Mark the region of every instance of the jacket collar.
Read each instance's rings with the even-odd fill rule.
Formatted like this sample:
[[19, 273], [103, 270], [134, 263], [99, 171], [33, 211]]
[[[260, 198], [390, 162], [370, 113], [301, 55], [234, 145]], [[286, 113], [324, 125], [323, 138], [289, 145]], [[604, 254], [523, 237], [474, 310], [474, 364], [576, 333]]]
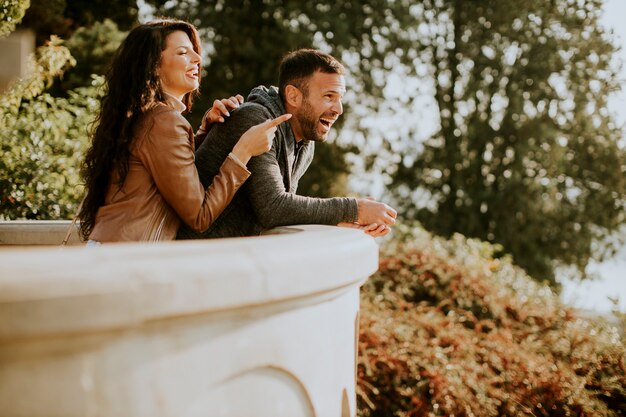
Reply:
[[166, 104], [173, 108], [175, 110], [181, 113], [187, 109], [185, 104], [182, 101], [166, 92], [164, 92], [165, 100], [166, 100]]

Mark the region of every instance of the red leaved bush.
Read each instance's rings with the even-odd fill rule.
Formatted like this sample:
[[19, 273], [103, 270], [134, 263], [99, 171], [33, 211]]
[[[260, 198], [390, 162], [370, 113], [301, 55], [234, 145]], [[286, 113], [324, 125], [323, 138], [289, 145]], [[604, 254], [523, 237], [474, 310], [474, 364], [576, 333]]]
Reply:
[[448, 241], [433, 237], [418, 227], [410, 232], [409, 239], [398, 239], [383, 247], [379, 271], [363, 286], [359, 344], [358, 389], [359, 415], [375, 417], [392, 416], [626, 416], [626, 351], [617, 330], [602, 321], [592, 321], [578, 317], [577, 312], [563, 305], [549, 287], [538, 284], [507, 259], [494, 259], [495, 248], [490, 244], [457, 236]]

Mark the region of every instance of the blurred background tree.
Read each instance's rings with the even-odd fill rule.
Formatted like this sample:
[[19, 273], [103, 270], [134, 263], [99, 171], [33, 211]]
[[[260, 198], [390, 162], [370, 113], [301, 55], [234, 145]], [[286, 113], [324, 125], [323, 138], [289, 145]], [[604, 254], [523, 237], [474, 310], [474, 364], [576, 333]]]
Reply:
[[137, 22], [138, 14], [137, 0], [118, 0], [114, 1], [102, 0], [31, 0], [31, 4], [23, 19], [22, 26], [33, 30], [36, 34], [36, 38], [39, 46], [47, 42], [51, 35], [55, 35], [65, 39], [70, 38], [76, 30], [84, 27], [88, 28], [98, 22], [102, 22], [108, 19], [114, 22], [122, 31], [126, 31]]
[[[620, 131], [606, 107], [607, 96], [618, 87], [612, 39], [597, 22], [604, 0], [555, 0], [550, 2], [477, 0], [470, 3], [457, 0], [392, 1], [388, 0], [318, 2], [289, 0], [233, 1], [149, 0], [141, 3], [152, 7], [151, 15], [164, 15], [188, 20], [200, 28], [205, 45], [204, 74], [200, 97], [189, 120], [195, 125], [214, 98], [246, 93], [257, 84], [276, 84], [278, 62], [285, 52], [300, 47], [316, 47], [340, 57], [349, 71], [343, 128], [332, 143], [317, 147], [316, 157], [298, 192], [319, 196], [346, 194], [350, 188], [391, 198], [405, 220], [418, 218], [428, 229], [447, 237], [455, 232], [497, 243], [535, 278], [554, 282], [554, 269], [565, 265], [573, 276], [582, 276], [589, 259], [600, 259], [612, 249], [610, 236], [624, 223], [625, 159]], [[134, 0], [117, 2], [65, 0], [33, 0], [22, 25], [33, 28], [41, 40], [53, 33], [61, 34], [77, 63], [47, 90], [51, 97], [68, 99], [70, 90], [91, 86], [91, 74], [104, 74], [108, 60], [129, 27], [139, 18], [139, 8]]]
[[[424, 12], [431, 30], [421, 38], [423, 63], [428, 65], [437, 104], [440, 128], [426, 143], [422, 152], [404, 151], [414, 162], [399, 164], [393, 175], [393, 188], [402, 203], [405, 215], [417, 218], [430, 230], [446, 237], [456, 232], [501, 244], [533, 277], [554, 281], [554, 268], [560, 264], [574, 267], [574, 274], [582, 275], [590, 258], [600, 259], [612, 250], [610, 237], [624, 221], [625, 165], [624, 150], [618, 146], [622, 133], [613, 122], [606, 105], [609, 93], [619, 88], [612, 60], [615, 48], [598, 22], [602, 1], [555, 1], [544, 3], [529, 1], [476, 1], [469, 8], [465, 2], [456, 1], [424, 2]], [[406, 191], [423, 190], [431, 205], [416, 206]]]

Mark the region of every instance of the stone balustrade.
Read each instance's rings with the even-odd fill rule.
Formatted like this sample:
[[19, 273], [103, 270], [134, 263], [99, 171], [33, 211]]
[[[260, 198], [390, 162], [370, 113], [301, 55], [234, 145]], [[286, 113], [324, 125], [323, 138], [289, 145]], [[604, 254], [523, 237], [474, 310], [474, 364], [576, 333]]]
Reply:
[[[90, 249], [82, 246], [10, 247], [6, 244], [30, 245], [39, 239], [34, 230], [9, 231], [15, 224], [0, 221], [0, 283], [0, 414], [4, 417], [157, 417], [164, 416], [259, 417], [355, 417], [356, 338], [358, 333], [359, 286], [377, 269], [378, 250], [374, 240], [357, 230], [323, 226], [297, 226], [278, 229], [279, 234], [250, 238], [171, 242], [156, 244], [112, 244]], [[61, 241], [68, 223], [40, 223], [40, 229], [48, 228], [54, 243]]]

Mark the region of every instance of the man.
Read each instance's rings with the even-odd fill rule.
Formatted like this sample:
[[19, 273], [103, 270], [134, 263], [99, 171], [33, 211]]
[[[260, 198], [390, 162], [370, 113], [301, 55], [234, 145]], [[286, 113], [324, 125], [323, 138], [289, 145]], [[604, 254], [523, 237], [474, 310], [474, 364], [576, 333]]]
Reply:
[[252, 126], [286, 113], [294, 115], [277, 129], [271, 151], [251, 159], [247, 166], [252, 174], [222, 214], [205, 232], [198, 234], [185, 227], [178, 231], [178, 239], [247, 236], [259, 235], [263, 230], [279, 226], [298, 224], [327, 224], [361, 228], [373, 236], [382, 236], [389, 232], [389, 226], [395, 223], [396, 211], [387, 205], [371, 199], [341, 198], [315, 198], [296, 195], [298, 182], [312, 161], [315, 142], [324, 142], [333, 124], [343, 112], [342, 98], [345, 93], [344, 67], [331, 56], [312, 49], [301, 49], [286, 55], [281, 63], [279, 73], [279, 87], [258, 87], [252, 90], [246, 102], [233, 112], [224, 123], [213, 125], [196, 152], [196, 165], [202, 182], [206, 187], [218, 172], [220, 166], [243, 133]]

